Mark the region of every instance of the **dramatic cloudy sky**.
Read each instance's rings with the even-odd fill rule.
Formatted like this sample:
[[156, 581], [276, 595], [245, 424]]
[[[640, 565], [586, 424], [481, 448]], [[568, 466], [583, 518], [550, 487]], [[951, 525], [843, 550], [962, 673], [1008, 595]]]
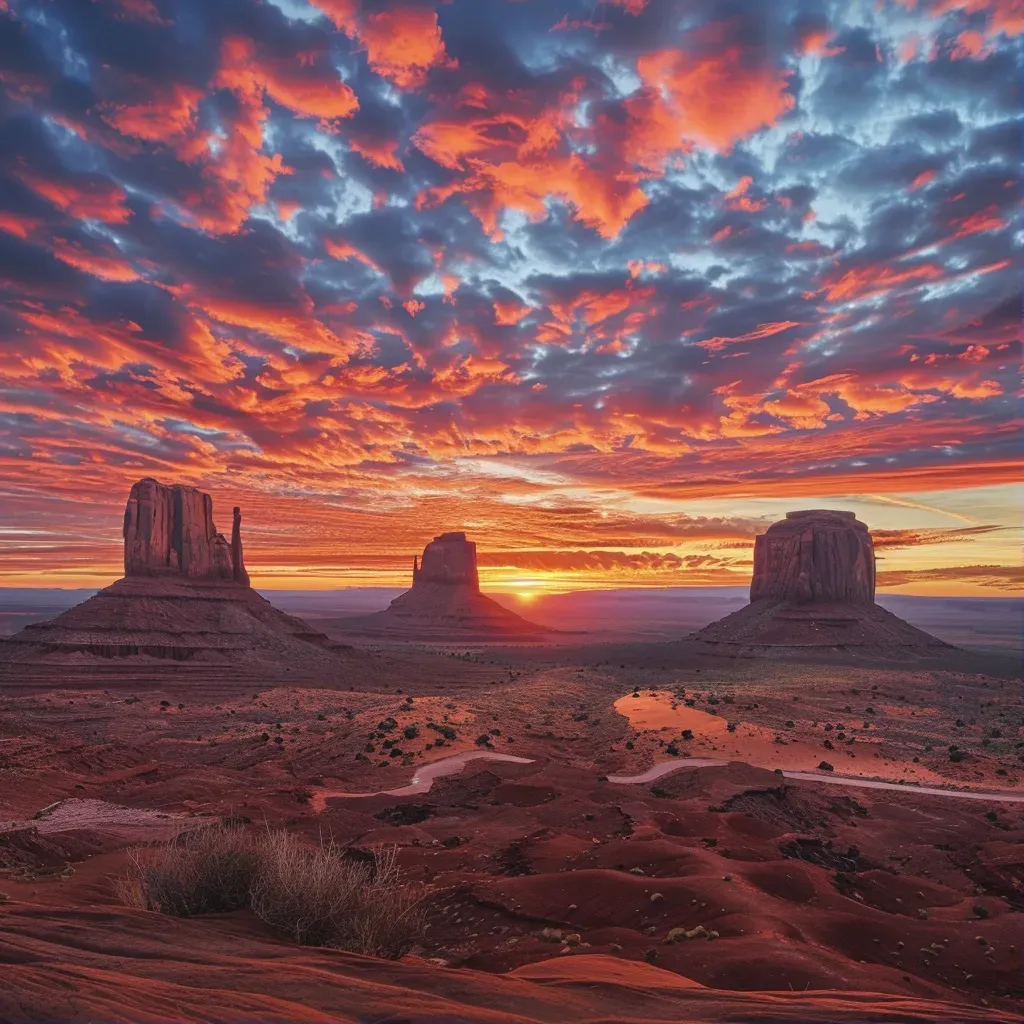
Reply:
[[510, 588], [746, 582], [753, 536], [791, 507], [850, 507], [876, 531], [883, 583], [909, 591], [1006, 595], [1019, 585], [1020, 183], [1019, 0], [0, 0], [0, 585], [81, 585], [118, 576], [121, 510], [131, 482], [146, 475], [209, 489], [223, 529], [235, 502], [244, 506], [249, 566], [262, 586], [399, 583], [410, 554], [440, 530], [466, 528], [479, 542], [489, 585]]

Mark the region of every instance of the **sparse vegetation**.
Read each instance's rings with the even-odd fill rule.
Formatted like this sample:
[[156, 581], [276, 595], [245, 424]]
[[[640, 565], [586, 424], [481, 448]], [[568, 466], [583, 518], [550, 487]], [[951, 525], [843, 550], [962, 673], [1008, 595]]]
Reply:
[[348, 859], [342, 847], [327, 839], [313, 845], [284, 830], [268, 830], [256, 836], [241, 828], [212, 826], [184, 833], [163, 848], [134, 850], [126, 874], [115, 883], [116, 894], [125, 905], [182, 917], [248, 908], [276, 931], [300, 944], [332, 946], [375, 956], [396, 957], [406, 953], [421, 931], [424, 887], [407, 883], [398, 865], [396, 849], [377, 849], [370, 861]]
[[238, 828], [209, 826], [181, 834], [162, 848], [131, 851], [127, 873], [115, 882], [115, 891], [119, 899], [128, 906], [183, 917], [236, 910], [246, 905], [256, 862], [256, 853], [251, 838]]

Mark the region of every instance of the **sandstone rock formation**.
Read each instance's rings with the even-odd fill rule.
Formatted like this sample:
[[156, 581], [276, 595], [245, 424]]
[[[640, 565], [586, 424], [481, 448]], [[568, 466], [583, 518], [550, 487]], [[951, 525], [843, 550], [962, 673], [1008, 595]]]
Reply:
[[867, 528], [852, 512], [829, 510], [807, 510], [787, 513], [786, 519], [775, 523], [755, 541], [753, 577], [750, 592], [751, 602], [766, 599], [798, 603], [827, 602], [873, 605], [875, 593], [875, 564], [872, 538]]
[[191, 681], [233, 678], [297, 678], [297, 674], [335, 680], [343, 669], [341, 648], [301, 619], [283, 613], [250, 587], [242, 552], [240, 509], [235, 508], [230, 543], [214, 528], [211, 497], [186, 485], [164, 485], [148, 477], [132, 486], [123, 521], [125, 577], [50, 621], [31, 624], [0, 644], [0, 687], [37, 678], [46, 679], [71, 664], [80, 678], [89, 673], [111, 679], [144, 670], [166, 675], [180, 662], [190, 662]]
[[230, 546], [213, 524], [211, 497], [197, 489], [179, 484], [165, 485], [146, 477], [132, 486], [124, 516], [124, 564], [126, 577], [180, 576], [193, 579], [232, 580], [248, 586], [249, 579], [244, 566], [240, 533], [241, 511], [236, 507]]
[[479, 582], [475, 543], [467, 540], [465, 532], [449, 532], [436, 537], [426, 545], [420, 562], [414, 559], [413, 576], [413, 586], [434, 583], [449, 585], [465, 584], [479, 591]]
[[243, 554], [241, 538], [241, 510], [236, 505], [233, 509], [233, 522], [230, 552], [233, 574], [233, 579], [237, 582], [249, 587], [250, 582], [248, 574], [245, 568]]
[[448, 532], [437, 536], [425, 546], [422, 556], [413, 560], [413, 583], [411, 589], [394, 599], [388, 608], [372, 615], [338, 621], [339, 628], [346, 632], [363, 632], [427, 640], [442, 640], [452, 637], [507, 635], [533, 636], [551, 631], [521, 617], [480, 592], [476, 546], [463, 532]]
[[701, 629], [690, 638], [716, 653], [740, 656], [829, 648], [836, 650], [868, 648], [879, 654], [897, 654], [906, 650], [949, 647], [875, 604], [875, 564], [873, 542], [867, 527], [852, 512], [833, 510], [792, 511], [756, 539], [749, 605]]

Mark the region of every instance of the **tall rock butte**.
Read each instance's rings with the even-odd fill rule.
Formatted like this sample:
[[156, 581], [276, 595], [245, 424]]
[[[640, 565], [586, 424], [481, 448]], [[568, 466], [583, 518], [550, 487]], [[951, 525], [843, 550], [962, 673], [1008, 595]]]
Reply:
[[852, 512], [829, 510], [807, 510], [787, 513], [786, 519], [775, 523], [755, 540], [753, 576], [750, 591], [750, 602], [766, 599], [804, 604], [816, 602], [835, 602], [872, 606], [875, 596], [875, 565], [873, 541], [867, 527]]
[[50, 672], [59, 678], [68, 663], [93, 679], [138, 678], [139, 673], [178, 679], [173, 662], [192, 662], [188, 679], [197, 685], [217, 685], [237, 679], [333, 679], [347, 666], [351, 653], [299, 618], [282, 613], [250, 586], [243, 559], [240, 509], [234, 508], [230, 542], [218, 532], [213, 520], [211, 496], [181, 484], [164, 485], [148, 477], [132, 485], [123, 520], [125, 576], [52, 620], [30, 624], [0, 644], [0, 687]]
[[422, 556], [414, 558], [412, 587], [392, 601], [388, 608], [376, 614], [338, 621], [342, 628], [355, 632], [363, 631], [428, 640], [442, 640], [454, 637], [505, 635], [529, 636], [551, 631], [525, 619], [480, 592], [476, 544], [467, 539], [465, 532], [447, 532], [436, 537], [425, 546]]
[[436, 537], [426, 545], [421, 560], [414, 559], [413, 572], [413, 588], [427, 584], [456, 585], [466, 585], [479, 592], [476, 544], [468, 540], [464, 532], [449, 532]]
[[124, 564], [126, 577], [176, 576], [193, 579], [234, 581], [248, 587], [249, 581], [242, 554], [240, 509], [235, 507], [231, 543], [217, 531], [213, 521], [211, 497], [195, 488], [179, 484], [165, 485], [151, 478], [144, 478], [132, 486], [124, 514]]
[[848, 511], [817, 509], [790, 512], [755, 539], [750, 604], [695, 633], [691, 638], [715, 652], [753, 656], [783, 651], [793, 655], [807, 649], [869, 648], [882, 655], [911, 648], [949, 647], [874, 603], [876, 575], [873, 540], [867, 526]]

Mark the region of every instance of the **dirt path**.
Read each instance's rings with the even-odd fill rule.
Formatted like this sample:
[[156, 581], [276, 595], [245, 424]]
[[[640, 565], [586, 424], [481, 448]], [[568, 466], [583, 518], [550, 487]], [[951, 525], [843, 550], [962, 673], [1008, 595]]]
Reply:
[[[1024, 794], [1019, 794], [961, 791], [879, 781], [850, 776], [839, 776], [823, 773], [783, 770], [780, 772], [785, 778], [836, 785], [943, 796], [953, 798], [1018, 803], [1024, 803]], [[609, 776], [607, 781], [618, 784], [640, 784], [650, 782], [676, 771], [704, 767], [719, 767], [727, 765], [728, 761], [702, 758], [692, 758], [660, 763], [637, 775], [623, 775]]]
[[313, 810], [319, 813], [326, 809], [326, 800], [333, 797], [362, 798], [384, 795], [393, 796], [405, 796], [428, 792], [432, 786], [435, 779], [460, 772], [470, 760], [504, 761], [518, 763], [532, 763], [534, 759], [496, 753], [469, 751], [458, 754], [426, 764], [416, 770], [409, 785], [395, 789], [361, 793], [354, 793], [324, 789], [314, 790], [310, 803]]

